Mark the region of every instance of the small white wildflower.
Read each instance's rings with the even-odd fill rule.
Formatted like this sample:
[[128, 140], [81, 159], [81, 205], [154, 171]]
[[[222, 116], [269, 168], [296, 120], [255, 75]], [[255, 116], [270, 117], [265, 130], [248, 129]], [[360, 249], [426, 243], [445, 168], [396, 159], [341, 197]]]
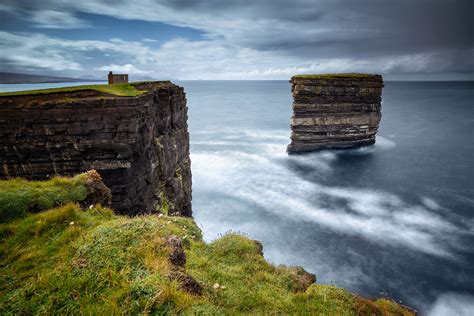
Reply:
[[214, 289], [218, 289], [220, 287], [219, 283], [215, 283], [213, 286]]

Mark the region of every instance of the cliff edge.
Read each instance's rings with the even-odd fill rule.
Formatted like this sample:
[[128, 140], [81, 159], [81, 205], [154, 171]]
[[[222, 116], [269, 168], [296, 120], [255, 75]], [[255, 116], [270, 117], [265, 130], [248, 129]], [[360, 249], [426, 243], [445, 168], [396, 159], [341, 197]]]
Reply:
[[0, 180], [0, 244], [0, 310], [2, 314], [23, 315], [49, 314], [120, 315], [374, 315], [415, 315], [415, 311], [400, 305], [387, 298], [369, 300], [332, 285], [315, 284], [316, 277], [300, 267], [275, 266], [264, 260], [262, 244], [239, 234], [227, 234], [207, 244], [202, 239], [201, 232], [192, 218], [151, 214], [131, 217], [118, 215], [98, 204], [81, 206], [85, 202], [107, 201], [109, 196], [96, 172], [92, 171], [70, 178], [61, 177], [46, 181], [27, 181], [22, 179]]
[[57, 175], [72, 175], [92, 169], [96, 169], [112, 192], [112, 208], [122, 214], [136, 214], [156, 212], [179, 215], [191, 216], [191, 174], [189, 152], [189, 135], [187, 129], [187, 110], [185, 94], [182, 88], [168, 81], [160, 82], [148, 82], [120, 85], [100, 85], [0, 94], [0, 179], [19, 177], [36, 180], [45, 180]]

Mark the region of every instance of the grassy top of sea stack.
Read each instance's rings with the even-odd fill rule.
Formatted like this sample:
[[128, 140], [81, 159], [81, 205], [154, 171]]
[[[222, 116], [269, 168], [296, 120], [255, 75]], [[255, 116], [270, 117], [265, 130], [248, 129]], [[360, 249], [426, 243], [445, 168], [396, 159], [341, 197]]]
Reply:
[[381, 80], [381, 76], [377, 74], [355, 73], [340, 73], [336, 74], [308, 74], [296, 75], [292, 77], [292, 80], [297, 79], [304, 79], [327, 80]]
[[137, 83], [117, 84], [110, 85], [108, 84], [88, 85], [78, 86], [73, 86], [45, 89], [31, 90], [0, 93], [0, 97], [20, 96], [37, 95], [43, 95], [61, 93], [70, 93], [84, 91], [90, 91], [90, 90], [110, 95], [128, 97], [132, 97], [140, 95], [147, 91], [137, 89], [135, 86], [141, 82], [135, 82]]

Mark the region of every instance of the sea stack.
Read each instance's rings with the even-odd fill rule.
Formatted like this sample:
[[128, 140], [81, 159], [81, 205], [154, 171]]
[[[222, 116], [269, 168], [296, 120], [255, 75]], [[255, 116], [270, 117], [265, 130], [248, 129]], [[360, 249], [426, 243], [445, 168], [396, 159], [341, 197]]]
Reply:
[[375, 143], [375, 138], [381, 117], [381, 94], [383, 86], [383, 80], [381, 75], [371, 74], [321, 74], [317, 75], [294, 75], [290, 81], [292, 85], [293, 105], [293, 115], [291, 121], [291, 142], [286, 150], [290, 153], [308, 152], [323, 149], [338, 149], [358, 147]]

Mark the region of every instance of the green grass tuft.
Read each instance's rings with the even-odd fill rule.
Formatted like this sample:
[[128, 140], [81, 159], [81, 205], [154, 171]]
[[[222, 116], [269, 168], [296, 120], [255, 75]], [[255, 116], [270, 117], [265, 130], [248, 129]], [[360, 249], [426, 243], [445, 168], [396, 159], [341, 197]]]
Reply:
[[291, 78], [294, 79], [318, 79], [327, 80], [348, 79], [375, 79], [379, 77], [380, 76], [376, 74], [354, 73], [342, 73], [340, 74], [308, 74], [296, 75]]
[[170, 208], [172, 204], [168, 199], [164, 191], [161, 191], [160, 194], [161, 206], [159, 206], [158, 211], [165, 215], [169, 215]]
[[24, 91], [8, 92], [0, 93], [0, 97], [9, 96], [36, 95], [40, 95], [56, 93], [66, 93], [89, 90], [93, 90], [99, 92], [117, 96], [124, 96], [131, 97], [141, 95], [147, 91], [136, 89], [133, 83], [129, 84], [116, 84], [110, 85], [106, 84], [94, 85], [88, 85], [67, 87], [44, 89], [32, 90]]
[[70, 202], [79, 202], [85, 199], [87, 195], [86, 177], [82, 174], [73, 178], [61, 177], [56, 177], [47, 181], [28, 181], [24, 179], [18, 178], [10, 180], [0, 180], [0, 223], [7, 222], [19, 218], [24, 217], [28, 211], [35, 212], [45, 210]]

